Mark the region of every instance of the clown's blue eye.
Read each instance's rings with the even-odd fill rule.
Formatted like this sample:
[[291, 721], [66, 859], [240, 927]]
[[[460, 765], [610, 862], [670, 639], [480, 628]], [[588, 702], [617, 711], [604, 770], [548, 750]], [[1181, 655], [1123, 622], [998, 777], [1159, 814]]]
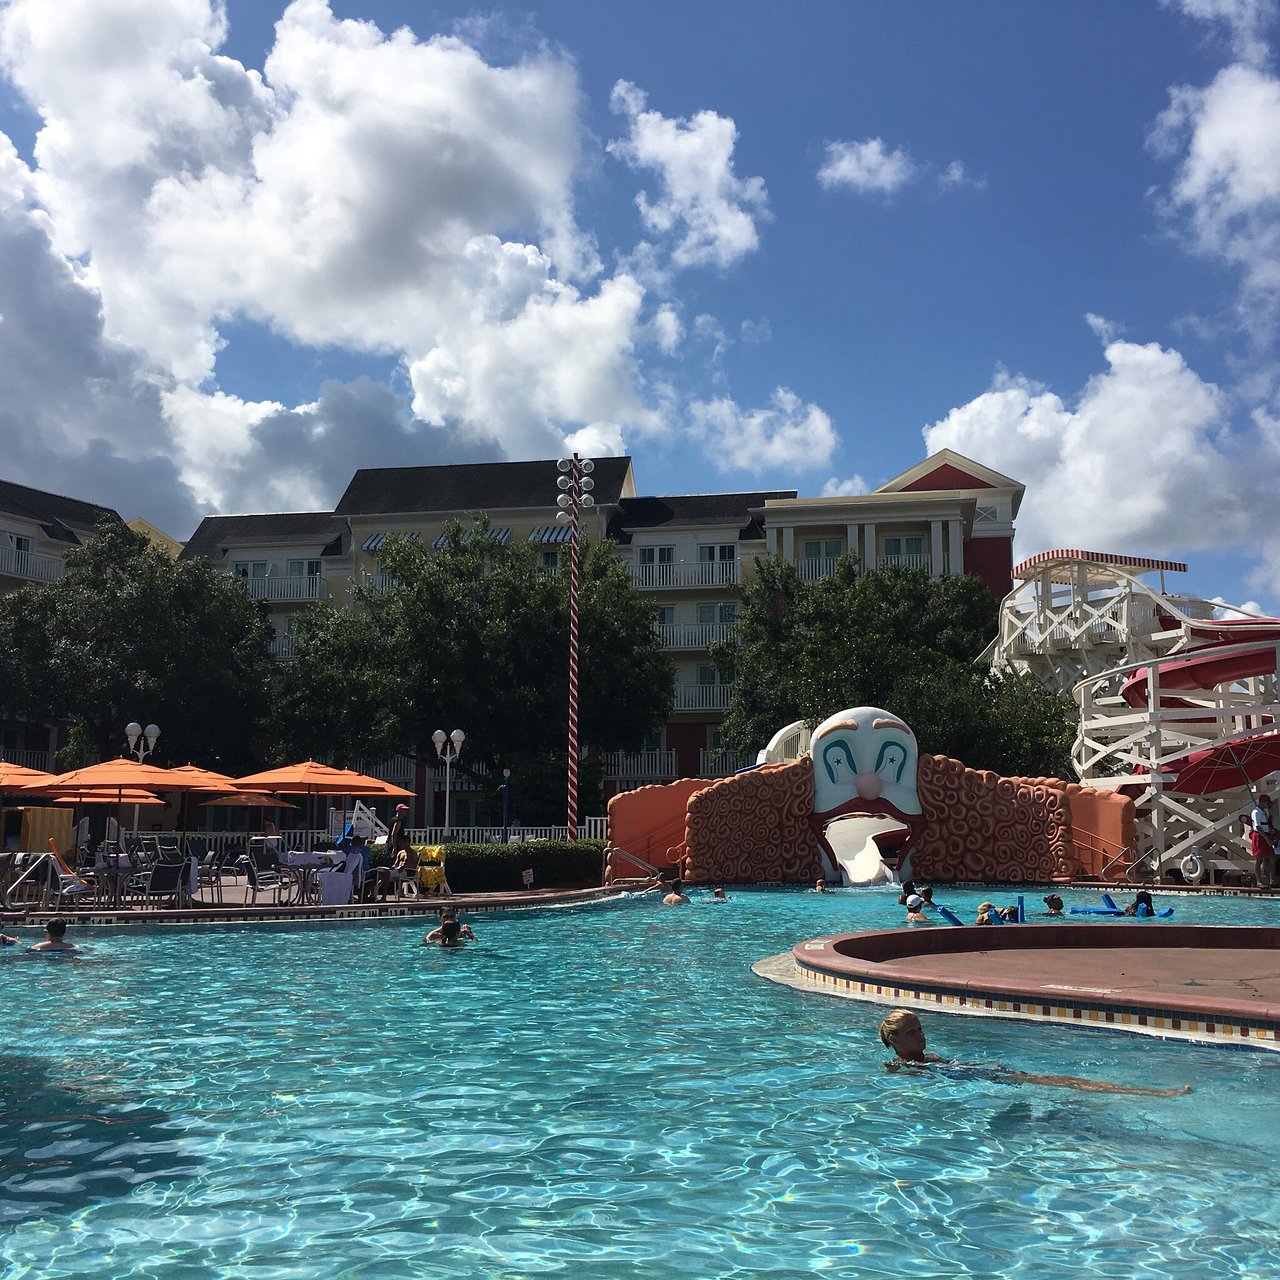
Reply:
[[856, 774], [857, 770], [851, 751], [847, 743], [840, 741], [829, 744], [823, 751], [823, 763], [830, 781], [835, 784], [839, 781], [841, 765], [847, 766], [850, 776]]
[[882, 744], [874, 771], [887, 781], [896, 782], [900, 781], [907, 757], [906, 747], [899, 742], [887, 741]]

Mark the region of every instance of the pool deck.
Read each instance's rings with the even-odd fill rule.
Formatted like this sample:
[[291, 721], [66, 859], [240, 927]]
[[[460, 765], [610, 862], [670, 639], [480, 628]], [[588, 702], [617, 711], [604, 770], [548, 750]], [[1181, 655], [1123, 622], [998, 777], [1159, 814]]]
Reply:
[[1194, 926], [1112, 921], [1107, 923], [1007, 925], [997, 929], [941, 927], [876, 931], [813, 939], [753, 966], [758, 975], [799, 989], [875, 1003], [964, 1014], [1098, 1027], [1163, 1037], [1280, 1050], [1280, 927]]

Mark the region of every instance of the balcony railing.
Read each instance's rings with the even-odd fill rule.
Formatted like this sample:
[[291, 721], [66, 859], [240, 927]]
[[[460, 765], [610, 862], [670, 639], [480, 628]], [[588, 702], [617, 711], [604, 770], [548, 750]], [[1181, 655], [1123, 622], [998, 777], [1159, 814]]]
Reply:
[[643, 564], [633, 563], [630, 567], [632, 580], [640, 589], [713, 587], [738, 585], [740, 581], [740, 560], [727, 561]]
[[0, 748], [0, 762], [19, 765], [27, 768], [50, 772], [54, 769], [53, 755], [50, 751], [14, 750]]
[[[895, 555], [881, 554], [878, 562], [880, 567], [893, 566], [899, 566], [909, 568], [922, 569], [931, 576], [935, 576], [932, 566], [932, 557], [928, 554], [901, 554]], [[946, 575], [950, 573], [948, 552], [943, 552], [941, 559], [940, 575]]]
[[289, 661], [295, 658], [294, 637], [290, 634], [277, 634], [271, 641], [271, 656], [278, 661]]
[[667, 649], [706, 649], [710, 644], [729, 639], [736, 631], [737, 623], [659, 623], [655, 626]]
[[834, 572], [838, 559], [834, 557], [803, 557], [797, 561], [796, 566], [801, 580], [807, 582], [814, 582], [829, 576]]
[[703, 748], [700, 753], [699, 775], [707, 778], [727, 776], [755, 764], [755, 757], [751, 753], [737, 752], [726, 748], [714, 749]]
[[10, 546], [0, 546], [0, 575], [14, 577], [41, 582], [52, 582], [61, 577], [64, 567], [62, 559], [58, 557], [29, 551], [19, 551]]
[[324, 596], [323, 579], [322, 575], [309, 575], [300, 577], [241, 578], [251, 597], [272, 602], [300, 602], [321, 600]]
[[624, 779], [671, 780], [679, 776], [675, 750], [652, 750], [637, 752], [602, 752], [601, 761], [604, 778], [611, 780]]
[[732, 694], [732, 686], [724, 684], [687, 684], [677, 683], [674, 688], [673, 710], [680, 711], [723, 710], [728, 708]]

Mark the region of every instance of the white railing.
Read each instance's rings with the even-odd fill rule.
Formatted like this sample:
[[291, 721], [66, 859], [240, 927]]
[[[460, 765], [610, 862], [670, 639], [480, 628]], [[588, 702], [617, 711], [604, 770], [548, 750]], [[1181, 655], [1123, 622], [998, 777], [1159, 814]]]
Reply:
[[931, 557], [927, 554], [882, 554], [879, 558], [879, 565], [883, 567], [893, 566], [923, 569], [927, 572], [931, 572]]
[[650, 564], [631, 563], [630, 568], [632, 580], [639, 588], [715, 587], [740, 584], [740, 560], [729, 561], [660, 563]]
[[271, 655], [275, 660], [282, 661], [292, 660], [295, 656], [294, 645], [294, 637], [290, 634], [278, 634], [272, 638], [271, 647]]
[[394, 577], [382, 572], [365, 574], [362, 584], [365, 590], [378, 597], [399, 584]]
[[686, 684], [676, 683], [673, 693], [673, 708], [678, 711], [697, 710], [727, 710], [732, 694], [732, 686], [723, 684]]
[[809, 582], [817, 581], [830, 576], [834, 571], [839, 558], [833, 557], [802, 557], [796, 563], [797, 570], [802, 581]]
[[750, 753], [737, 752], [726, 748], [716, 749], [703, 748], [700, 752], [699, 777], [720, 777], [727, 776], [755, 764], [755, 757]]
[[2, 546], [0, 550], [0, 575], [16, 577], [43, 582], [52, 582], [61, 577], [64, 569], [63, 561], [60, 557], [27, 551], [19, 551], [10, 546]]
[[402, 785], [413, 782], [416, 763], [412, 756], [398, 754], [390, 757], [369, 761], [359, 760], [351, 767], [357, 772], [363, 773], [381, 780]]
[[49, 772], [53, 771], [53, 755], [48, 750], [36, 751], [0, 749], [0, 761], [42, 771]]
[[730, 639], [736, 631], [738, 624], [729, 622], [718, 623], [656, 623], [656, 629], [667, 649], [706, 649], [710, 644]]
[[300, 577], [289, 577], [241, 578], [252, 598], [274, 602], [315, 601], [324, 598], [323, 577], [319, 575], [307, 575]]
[[678, 775], [677, 759], [675, 750], [653, 750], [636, 752], [602, 752], [601, 761], [604, 777], [611, 780], [622, 778], [633, 779], [675, 779]]

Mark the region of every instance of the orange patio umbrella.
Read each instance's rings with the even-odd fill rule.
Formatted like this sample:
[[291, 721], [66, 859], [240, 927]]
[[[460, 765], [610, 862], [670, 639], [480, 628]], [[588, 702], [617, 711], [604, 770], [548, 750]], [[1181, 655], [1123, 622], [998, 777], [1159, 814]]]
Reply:
[[21, 765], [0, 760], [0, 794], [25, 787], [29, 783], [49, 780], [55, 776], [46, 772], [29, 768]]
[[149, 792], [134, 790], [125, 790], [122, 799], [118, 800], [116, 793], [108, 792], [83, 791], [57, 795], [50, 798], [53, 804], [72, 805], [114, 805], [118, 803], [139, 806], [163, 806], [166, 802]]
[[50, 777], [42, 781], [25, 785], [21, 790], [27, 793], [50, 795], [87, 791], [114, 793], [118, 796], [129, 790], [164, 791], [186, 791], [202, 789], [200, 785], [175, 770], [163, 769], [128, 758], [120, 758], [88, 766]]
[[235, 779], [227, 775], [190, 764], [168, 769], [167, 774], [185, 779], [196, 785], [191, 790], [207, 790], [216, 792], [233, 791], [239, 786]]
[[277, 797], [258, 792], [239, 792], [234, 794], [200, 802], [202, 807], [231, 807], [297, 809], [297, 805], [292, 804]]

